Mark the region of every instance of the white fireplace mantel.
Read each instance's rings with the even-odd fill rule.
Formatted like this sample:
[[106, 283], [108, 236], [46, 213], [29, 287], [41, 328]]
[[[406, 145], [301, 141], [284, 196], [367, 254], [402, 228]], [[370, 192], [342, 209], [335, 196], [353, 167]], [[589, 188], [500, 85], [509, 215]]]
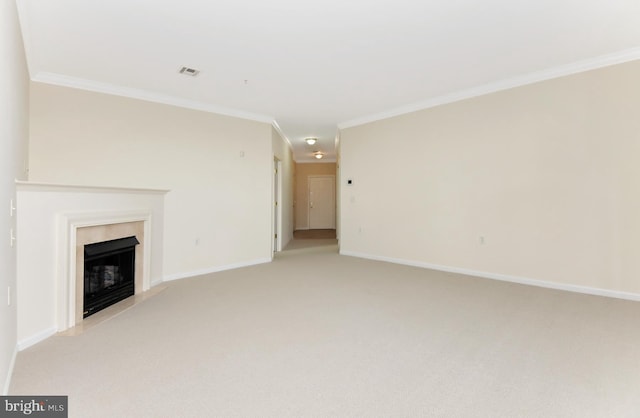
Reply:
[[65, 185], [29, 182], [16, 182], [17, 195], [16, 228], [18, 268], [17, 274], [18, 348], [24, 349], [58, 332], [66, 330], [76, 324], [76, 240], [78, 229], [93, 226], [142, 222], [144, 232], [142, 290], [146, 290], [162, 282], [164, 218], [164, 200], [167, 190], [117, 187]]

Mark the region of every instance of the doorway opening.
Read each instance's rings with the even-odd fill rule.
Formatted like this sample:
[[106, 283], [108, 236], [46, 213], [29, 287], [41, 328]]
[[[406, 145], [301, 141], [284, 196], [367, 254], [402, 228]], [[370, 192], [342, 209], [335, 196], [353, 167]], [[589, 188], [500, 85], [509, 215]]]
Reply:
[[326, 249], [330, 247], [337, 251], [337, 210], [336, 205], [337, 199], [336, 190], [337, 164], [333, 162], [316, 162], [312, 163], [295, 163], [294, 190], [294, 225], [293, 238], [287, 246], [286, 251], [292, 250], [297, 251], [301, 250], [305, 251], [315, 249]]

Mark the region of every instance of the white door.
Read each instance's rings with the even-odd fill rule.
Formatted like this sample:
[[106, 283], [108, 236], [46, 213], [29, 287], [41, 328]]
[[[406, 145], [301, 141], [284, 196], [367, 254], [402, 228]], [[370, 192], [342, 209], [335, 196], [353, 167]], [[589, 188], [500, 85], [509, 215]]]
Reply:
[[309, 176], [308, 180], [309, 190], [309, 229], [335, 229], [335, 221], [336, 217], [335, 210], [335, 176], [330, 176]]

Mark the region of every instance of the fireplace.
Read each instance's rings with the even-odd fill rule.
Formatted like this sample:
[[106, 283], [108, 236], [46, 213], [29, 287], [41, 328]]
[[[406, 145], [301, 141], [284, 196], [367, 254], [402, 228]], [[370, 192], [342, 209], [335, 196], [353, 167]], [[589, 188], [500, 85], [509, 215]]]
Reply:
[[[84, 326], [91, 326], [102, 321], [116, 311], [146, 297], [152, 285], [162, 282], [163, 272], [164, 199], [168, 190], [78, 185], [64, 185], [16, 181], [16, 198], [20, 205], [20, 216], [15, 220], [16, 230], [20, 232], [20, 248], [16, 255], [20, 268], [16, 276], [21, 288], [17, 297], [19, 316], [23, 319], [18, 325], [18, 340], [21, 349], [40, 341], [56, 332], [64, 332], [79, 326], [77, 331], [82, 331], [84, 321], [88, 321]], [[135, 261], [134, 296], [84, 319], [84, 245], [134, 236], [141, 243], [135, 246]], [[37, 262], [32, 261], [37, 253]]]
[[83, 319], [101, 310], [135, 294], [135, 247], [139, 242], [135, 236], [132, 236], [84, 245], [84, 254]]

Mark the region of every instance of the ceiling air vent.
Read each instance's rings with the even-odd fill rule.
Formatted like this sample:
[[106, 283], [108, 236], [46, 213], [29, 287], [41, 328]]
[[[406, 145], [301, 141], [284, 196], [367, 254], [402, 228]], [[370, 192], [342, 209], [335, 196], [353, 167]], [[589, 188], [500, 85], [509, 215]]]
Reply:
[[200, 71], [196, 69], [184, 66], [179, 70], [179, 73], [191, 76], [195, 76], [199, 74]]

